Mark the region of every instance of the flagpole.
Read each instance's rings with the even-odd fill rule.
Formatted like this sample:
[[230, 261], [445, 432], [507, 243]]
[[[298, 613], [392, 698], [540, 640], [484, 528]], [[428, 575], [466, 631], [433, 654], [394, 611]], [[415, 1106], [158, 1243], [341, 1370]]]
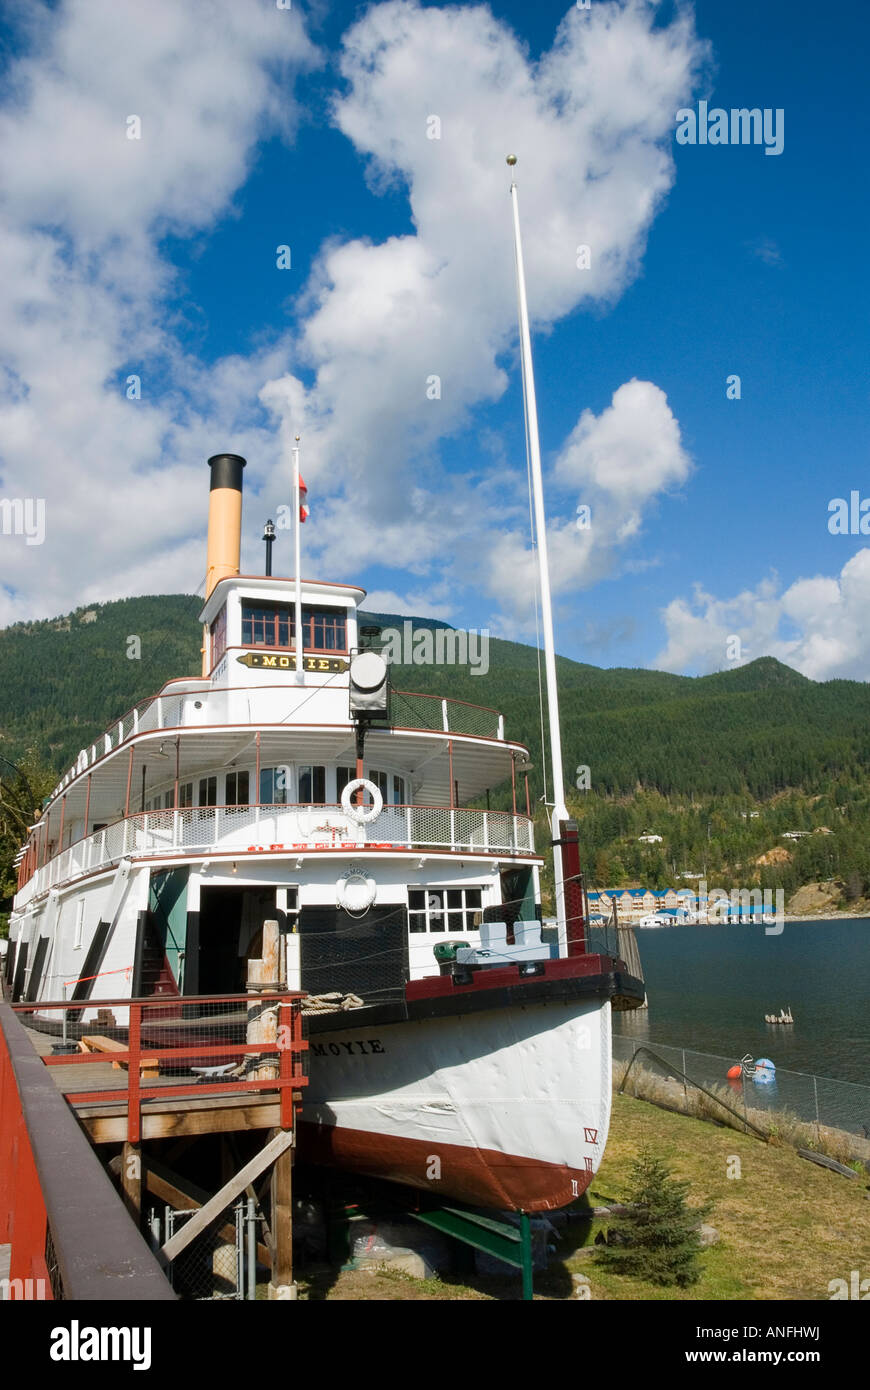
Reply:
[[[561, 822], [569, 819], [564, 797], [564, 781], [561, 745], [558, 694], [544, 501], [536, 400], [516, 183], [512, 175], [510, 190], [513, 215], [521, 352], [531, 476], [532, 480], [542, 618], [554, 803], [551, 816], [551, 829], [554, 845], [562, 839]], [[567, 939], [564, 877], [561, 853], [553, 851], [556, 914], [560, 937]], [[513, 169], [517, 157], [509, 154], [506, 163]]]
[[295, 575], [295, 613], [294, 617], [295, 631], [296, 667], [297, 678], [301, 679], [304, 671], [303, 650], [304, 645], [302, 619], [301, 556], [301, 511], [299, 445], [300, 436], [296, 435], [293, 450], [293, 486], [295, 526], [294, 533], [295, 555], [294, 563]]

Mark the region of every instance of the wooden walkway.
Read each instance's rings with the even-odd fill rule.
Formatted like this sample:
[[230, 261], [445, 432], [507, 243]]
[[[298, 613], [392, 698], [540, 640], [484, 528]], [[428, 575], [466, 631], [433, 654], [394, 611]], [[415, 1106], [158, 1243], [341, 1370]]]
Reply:
[[[211, 1093], [201, 1099], [172, 1097], [141, 1100], [142, 1139], [158, 1139], [191, 1135], [274, 1128], [280, 1126], [280, 1101], [274, 1094], [260, 1095], [228, 1092], [226, 1096]], [[93, 1142], [97, 1144], [125, 1142], [127, 1135], [127, 1072], [114, 1069], [108, 1054], [107, 1060], [81, 1065], [57, 1065], [46, 1069], [57, 1087], [73, 1107]], [[56, 1037], [28, 1028], [26, 1032], [39, 1057], [51, 1056]], [[75, 1093], [97, 1091], [118, 1090], [118, 1102], [77, 1102]], [[170, 1074], [160, 1076], [148, 1082], [149, 1087], [177, 1085], [178, 1077]]]

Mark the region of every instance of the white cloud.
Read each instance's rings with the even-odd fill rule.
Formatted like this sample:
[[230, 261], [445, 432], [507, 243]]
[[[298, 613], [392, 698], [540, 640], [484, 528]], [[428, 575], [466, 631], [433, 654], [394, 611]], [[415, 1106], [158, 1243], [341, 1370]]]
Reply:
[[[394, 0], [370, 10], [346, 35], [341, 69], [348, 89], [336, 102], [336, 122], [367, 160], [370, 182], [406, 189], [415, 231], [375, 245], [361, 239], [324, 249], [311, 285], [300, 351], [316, 380], [306, 393], [291, 375], [269, 385], [268, 400], [278, 410], [283, 400], [304, 435], [311, 473], [333, 487], [336, 476], [348, 479], [348, 506], [339, 499], [329, 513], [330, 531], [317, 536], [325, 563], [345, 553], [346, 522], [354, 516], [363, 560], [382, 536], [381, 558], [423, 574], [452, 564], [454, 583], [473, 579], [476, 591], [508, 606], [506, 621], [528, 623], [530, 612], [524, 533], [503, 534], [510, 522], [490, 490], [491, 472], [470, 466], [461, 482], [440, 470], [435, 446], [464, 427], [474, 406], [499, 398], [507, 383], [503, 362], [516, 337], [515, 285], [506, 152], [517, 152], [526, 267], [535, 324], [543, 330], [585, 303], [614, 300], [636, 273], [651, 220], [674, 179], [670, 147], [674, 115], [705, 54], [686, 15], [660, 26], [653, 6], [633, 0], [567, 11], [550, 52], [533, 64], [511, 31], [485, 8], [430, 7]], [[666, 415], [679, 436], [661, 393], [648, 383], [629, 383], [614, 406], [614, 425], [623, 432], [622, 465], [629, 473], [628, 415], [657, 428]], [[572, 522], [554, 518], [551, 544], [571, 582], [589, 568]], [[686, 471], [673, 439], [662, 441], [663, 461], [648, 458], [648, 497]], [[516, 477], [502, 482], [514, 507], [525, 469], [515, 464]], [[591, 246], [591, 270], [577, 269], [579, 244]], [[427, 381], [440, 377], [440, 399], [427, 398]], [[440, 139], [427, 139], [427, 122], [440, 120]]]
[[[865, 548], [852, 555], [836, 578], [819, 576], [797, 580], [780, 594], [775, 580], [764, 580], [755, 590], [744, 591], [730, 599], [717, 599], [697, 586], [693, 599], [675, 598], [662, 613], [669, 641], [654, 663], [660, 669], [706, 673], [770, 654], [816, 681], [835, 678], [870, 679], [870, 631], [866, 619], [870, 598], [870, 549]], [[735, 662], [726, 661], [726, 642], [735, 635], [740, 638], [742, 658]]]
[[[613, 573], [618, 563], [625, 563], [626, 545], [641, 529], [644, 512], [659, 495], [685, 481], [692, 464], [682, 445], [679, 425], [669, 406], [664, 392], [652, 383], [634, 379], [616, 389], [610, 405], [598, 416], [586, 409], [554, 462], [553, 480], [576, 497], [576, 505], [589, 508], [589, 526], [578, 526], [577, 510], [567, 519], [548, 520], [547, 533], [552, 593], [556, 597], [567, 596]], [[497, 535], [484, 556], [504, 611], [498, 630], [508, 636], [529, 630], [529, 597], [535, 586], [534, 557], [520, 530]]]
[[[532, 311], [539, 333], [584, 304], [613, 301], [636, 274], [651, 221], [673, 182], [673, 112], [688, 98], [705, 52], [686, 13], [665, 25], [647, 0], [620, 0], [567, 11], [550, 52], [534, 63], [508, 27], [483, 7], [428, 7], [396, 1], [371, 8], [346, 36], [334, 121], [365, 159], [371, 184], [405, 190], [415, 231], [373, 242], [326, 242], [307, 290], [298, 339], [285, 334], [261, 351], [206, 367], [180, 348], [173, 318], [174, 271], [161, 256], [162, 235], [200, 236], [232, 209], [263, 134], [291, 129], [297, 115], [289, 77], [315, 59], [297, 12], [227, 0], [152, 0], [142, 7], [95, 0], [30, 9], [28, 55], [12, 61], [0, 123], [0, 383], [0, 488], [4, 496], [45, 496], [48, 538], [41, 548], [2, 536], [5, 592], [0, 593], [0, 621], [62, 611], [82, 599], [195, 587], [203, 574], [204, 458], [216, 449], [234, 449], [256, 461], [264, 516], [289, 497], [285, 434], [299, 429], [312, 509], [306, 569], [359, 581], [366, 565], [391, 566], [390, 592], [411, 580], [407, 604], [434, 590], [428, 611], [454, 611], [465, 585], [483, 622], [487, 603], [505, 608], [504, 623], [529, 625], [522, 463], [507, 471], [488, 447], [471, 451], [460, 476], [442, 466], [439, 443], [469, 425], [474, 409], [504, 392], [515, 338], [515, 290], [505, 153], [516, 150]], [[556, 510], [549, 526], [555, 573], [565, 592], [602, 574], [654, 493], [679, 481], [678, 429], [663, 460], [647, 457], [647, 485], [636, 516], [586, 538]], [[631, 402], [664, 429], [670, 412], [651, 383], [627, 383], [604, 416], [577, 426], [599, 440], [623, 423], [622, 469], [629, 472]], [[143, 399], [127, 402], [117, 378], [142, 363]], [[284, 444], [260, 422], [257, 396], [284, 420]], [[142, 141], [126, 140], [126, 120], [142, 117]], [[579, 243], [592, 247], [592, 269], [576, 268]], [[441, 120], [441, 140], [425, 138], [430, 114]], [[427, 398], [427, 381], [440, 376], [440, 399]], [[247, 544], [248, 564], [261, 554], [252, 538]], [[173, 383], [157, 395], [158, 375]]]
[[[272, 434], [252, 428], [250, 403], [278, 360], [229, 360], [210, 372], [181, 353], [167, 304], [174, 274], [157, 249], [164, 233], [197, 234], [231, 209], [231, 198], [245, 178], [258, 137], [268, 129], [287, 132], [296, 112], [287, 72], [313, 60], [298, 15], [224, 0], [149, 0], [149, 5], [119, 5], [109, 0], [72, 0], [27, 10], [26, 52], [8, 66], [0, 133], [0, 496], [45, 499], [45, 545], [28, 547], [19, 536], [2, 536], [3, 576], [0, 622], [63, 611], [79, 601], [196, 586], [202, 573], [203, 459], [217, 447], [253, 445], [274, 454]], [[128, 401], [118, 375], [124, 370], [142, 376], [142, 400]], [[142, 120], [142, 139], [127, 140], [127, 116]], [[165, 372], [174, 386], [158, 395], [156, 383]]]
[[633, 379], [614, 392], [611, 405], [597, 417], [585, 409], [556, 463], [555, 476], [564, 483], [608, 493], [625, 508], [638, 509], [655, 494], [686, 481], [691, 461], [682, 446], [679, 426], [668, 405], [665, 393], [651, 382]]

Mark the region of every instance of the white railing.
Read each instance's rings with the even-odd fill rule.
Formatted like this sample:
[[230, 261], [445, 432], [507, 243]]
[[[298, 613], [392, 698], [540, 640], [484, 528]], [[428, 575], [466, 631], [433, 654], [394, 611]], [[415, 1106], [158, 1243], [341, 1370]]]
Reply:
[[[194, 690], [157, 696], [141, 702], [114, 724], [91, 745], [83, 750], [53, 792], [55, 796], [97, 761], [132, 738], [147, 733], [208, 725], [259, 725], [269, 723], [294, 723], [297, 711], [304, 714], [301, 722], [347, 723], [347, 686], [323, 687], [317, 691], [318, 713], [313, 715], [312, 688], [281, 685]], [[392, 727], [428, 730], [505, 741], [504, 718], [495, 710], [461, 701], [407, 692], [393, 691]], [[324, 709], [330, 718], [324, 720]]]
[[140, 813], [118, 821], [66, 848], [31, 877], [24, 897], [28, 899], [127, 857], [136, 858], [177, 854], [314, 852], [373, 849], [421, 850], [426, 849], [517, 855], [534, 855], [533, 824], [526, 817], [502, 812], [443, 807], [385, 806], [376, 820], [364, 826], [357, 824], [337, 805], [272, 805], [188, 808]]

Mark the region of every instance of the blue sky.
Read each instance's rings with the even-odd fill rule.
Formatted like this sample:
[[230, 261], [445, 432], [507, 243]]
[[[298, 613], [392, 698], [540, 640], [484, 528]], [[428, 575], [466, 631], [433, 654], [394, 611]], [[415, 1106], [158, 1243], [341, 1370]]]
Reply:
[[[864, 536], [829, 534], [828, 501], [866, 490], [867, 183], [861, 176], [868, 13], [856, 2], [827, 15], [782, 1], [684, 6], [592, 0], [588, 14], [563, 5], [313, 7], [225, 3], [128, 7], [83, 0], [22, 10], [5, 38], [8, 96], [0, 115], [5, 329], [0, 337], [0, 488], [4, 497], [45, 496], [45, 543], [5, 534], [1, 621], [47, 615], [118, 594], [195, 589], [203, 571], [204, 458], [226, 448], [247, 455], [246, 563], [261, 563], [260, 525], [286, 494], [286, 433], [301, 432], [313, 516], [305, 529], [306, 573], [364, 583], [376, 602], [523, 639], [533, 630], [507, 185], [502, 154], [517, 149], [560, 651], [584, 661], [701, 672], [772, 653], [817, 679], [870, 676], [870, 635], [864, 631], [870, 559]], [[784, 151], [769, 157], [760, 145], [677, 146], [676, 109], [711, 105], [784, 110]], [[594, 273], [574, 268], [572, 250], [591, 235]], [[592, 505], [592, 530], [578, 534], [572, 519], [580, 501]], [[442, 376], [442, 400], [428, 402], [422, 385], [431, 371]], [[142, 115], [142, 141], [123, 138], [129, 111]], [[128, 374], [142, 376], [142, 400], [125, 399]], [[425, 140], [429, 114], [441, 113], [442, 139]], [[277, 270], [275, 249], [290, 244], [293, 269]], [[725, 399], [728, 374], [740, 374], [741, 400]]]

